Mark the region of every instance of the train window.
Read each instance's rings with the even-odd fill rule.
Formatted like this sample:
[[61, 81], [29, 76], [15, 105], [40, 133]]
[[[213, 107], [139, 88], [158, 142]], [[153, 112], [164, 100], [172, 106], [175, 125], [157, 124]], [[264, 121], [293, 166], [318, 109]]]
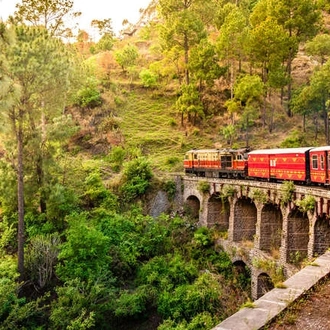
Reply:
[[324, 157], [322, 154], [320, 157], [320, 167], [323, 171], [324, 167]]
[[194, 159], [198, 159], [198, 158], [197, 154], [194, 154]]
[[232, 166], [232, 156], [221, 156], [221, 168], [231, 168]]
[[328, 167], [327, 167], [329, 171], [330, 167], [330, 154], [328, 154]]
[[318, 159], [317, 155], [313, 155], [312, 158], [312, 168], [314, 169], [318, 169]]
[[242, 155], [237, 155], [236, 158], [238, 160], [242, 160]]

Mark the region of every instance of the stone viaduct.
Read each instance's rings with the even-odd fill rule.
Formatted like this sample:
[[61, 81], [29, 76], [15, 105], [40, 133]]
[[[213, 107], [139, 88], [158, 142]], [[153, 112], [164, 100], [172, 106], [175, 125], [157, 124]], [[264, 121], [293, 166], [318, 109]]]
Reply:
[[212, 178], [189, 177], [185, 176], [180, 178], [183, 204], [193, 217], [197, 218], [201, 226], [215, 227], [221, 235], [219, 235], [218, 246], [224, 248], [231, 258], [238, 271], [250, 270], [251, 278], [252, 298], [257, 299], [272, 289], [276, 285], [295, 274], [300, 268], [303, 262], [311, 262], [313, 258], [322, 254], [330, 247], [330, 190], [323, 188], [292, 185], [289, 192], [288, 185], [276, 183]]

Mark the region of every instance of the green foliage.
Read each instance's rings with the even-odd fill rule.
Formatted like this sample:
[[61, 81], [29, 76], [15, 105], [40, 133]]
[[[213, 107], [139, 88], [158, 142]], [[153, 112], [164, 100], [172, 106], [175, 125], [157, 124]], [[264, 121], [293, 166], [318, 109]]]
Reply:
[[0, 278], [5, 278], [9, 279], [13, 281], [17, 279], [19, 274], [17, 272], [16, 260], [12, 256], [6, 255], [8, 256], [1, 257], [0, 262]]
[[8, 217], [6, 216], [5, 215], [0, 223], [0, 256], [4, 256], [6, 253], [6, 249], [10, 247], [14, 244], [16, 236], [16, 231], [15, 224], [10, 222]]
[[47, 218], [54, 223], [54, 227], [59, 229], [62, 227], [65, 216], [66, 216], [78, 209], [78, 197], [73, 190], [58, 183], [52, 186], [47, 200]]
[[98, 82], [95, 78], [89, 77], [86, 81], [85, 85], [77, 92], [75, 99], [75, 103], [80, 106], [84, 108], [94, 108], [102, 104], [102, 99], [100, 91], [98, 89]]
[[150, 185], [150, 182], [153, 176], [150, 166], [149, 162], [144, 157], [140, 157], [130, 161], [125, 164], [123, 174], [123, 182], [121, 188], [121, 193], [123, 197], [124, 201], [129, 202], [142, 195], [146, 192]]
[[140, 72], [139, 76], [142, 82], [143, 86], [147, 88], [151, 88], [156, 87], [157, 83], [157, 75], [150, 71], [151, 70], [144, 69]]
[[166, 192], [168, 196], [171, 200], [173, 200], [176, 194], [176, 184], [173, 180], [169, 180], [164, 183], [164, 189]]
[[112, 49], [114, 45], [114, 41], [113, 36], [106, 34], [102, 36], [96, 45], [96, 50], [99, 51], [108, 51], [112, 50]]
[[235, 125], [231, 124], [227, 125], [221, 130], [221, 133], [227, 141], [227, 144], [230, 146], [232, 146], [233, 140], [237, 133], [236, 134], [236, 129]]
[[67, 282], [62, 286], [57, 288], [56, 292], [59, 298], [51, 304], [51, 311], [50, 320], [53, 329], [89, 329], [93, 327], [97, 327], [102, 328], [104, 320], [103, 318], [105, 312], [110, 313], [112, 312], [112, 305], [115, 297], [112, 283], [105, 277], [100, 276], [93, 281], [91, 280], [85, 282], [77, 278], [71, 280]]
[[198, 314], [204, 312], [214, 313], [221, 305], [220, 298], [222, 294], [222, 288], [218, 278], [207, 272], [198, 277], [192, 284], [186, 284], [178, 286], [174, 291], [165, 291], [159, 299], [158, 311], [165, 319], [170, 318], [179, 321], [186, 320], [190, 320]]
[[207, 39], [202, 39], [200, 43], [194, 47], [191, 51], [189, 66], [190, 72], [197, 82], [205, 82], [207, 85], [212, 86], [215, 80], [226, 73], [226, 68], [222, 68], [218, 65], [219, 60], [216, 54], [215, 46], [210, 43]]
[[288, 136], [280, 145], [281, 148], [292, 148], [301, 147], [305, 145], [306, 145], [305, 134], [296, 130], [295, 130], [288, 135]]
[[181, 322], [175, 322], [174, 320], [170, 319], [165, 320], [157, 329], [160, 330], [200, 330], [205, 329], [205, 330], [213, 328], [218, 322], [215, 317], [213, 317], [211, 313], [207, 312], [203, 312], [198, 314], [193, 318], [189, 324], [185, 319]]
[[125, 159], [127, 153], [122, 147], [118, 146], [114, 146], [111, 150], [109, 156], [107, 157], [110, 163], [112, 170], [118, 173], [120, 170], [122, 166]]
[[115, 51], [114, 55], [117, 62], [121, 67], [123, 71], [125, 71], [130, 67], [134, 66], [139, 55], [138, 50], [135, 46], [131, 45], [127, 45], [121, 50], [119, 50]]
[[210, 183], [206, 181], [199, 181], [198, 184], [197, 188], [200, 193], [205, 194], [210, 192]]
[[204, 117], [203, 106], [200, 97], [199, 93], [195, 84], [185, 84], [181, 86], [181, 94], [177, 101], [176, 102], [176, 108], [182, 115], [182, 117], [185, 113], [190, 119], [192, 115], [194, 119], [193, 123], [194, 125], [194, 122], [197, 117], [202, 118]]
[[84, 193], [82, 197], [82, 203], [84, 207], [90, 208], [97, 207], [102, 205], [107, 207], [107, 209], [115, 211], [117, 208], [117, 197], [107, 189], [102, 181], [101, 176], [99, 170], [95, 170], [89, 174], [86, 178], [84, 184], [85, 190], [84, 188]]
[[121, 291], [119, 298], [116, 301], [116, 305], [114, 313], [117, 317], [129, 317], [133, 316], [136, 317], [146, 312], [147, 304], [152, 298], [156, 293], [154, 292], [150, 292], [150, 286], [140, 286], [137, 290], [133, 292], [129, 292], [126, 290]]
[[293, 182], [291, 181], [285, 181], [281, 186], [281, 199], [284, 204], [286, 204], [291, 201], [292, 201], [293, 195], [295, 190], [295, 186]]
[[87, 281], [88, 280], [94, 280], [99, 277], [102, 273], [107, 272], [108, 266], [111, 261], [108, 255], [108, 252], [110, 239], [86, 220], [86, 214], [73, 214], [67, 218], [69, 227], [66, 231], [66, 240], [60, 247], [60, 251], [58, 258], [60, 262], [56, 268], [56, 273], [61, 280], [65, 281], [77, 278]]
[[295, 201], [295, 203], [298, 207], [301, 212], [305, 213], [309, 211], [309, 212], [313, 212], [315, 208], [316, 202], [314, 197], [310, 195], [306, 195], [302, 200], [299, 200]]
[[20, 329], [36, 329], [42, 326], [46, 315], [44, 311], [46, 307], [44, 299], [38, 299], [28, 302], [26, 298], [20, 298], [17, 294], [19, 288], [16, 282], [6, 277], [2, 277], [0, 280], [0, 317], [1, 329], [5, 330]]
[[267, 202], [269, 198], [267, 194], [263, 191], [257, 188], [256, 188], [252, 190], [251, 195], [252, 199], [253, 199], [259, 202], [265, 203]]
[[212, 234], [210, 230], [206, 227], [201, 227], [197, 229], [194, 234], [194, 242], [199, 246], [207, 247], [213, 245], [214, 241], [212, 237]]
[[222, 199], [223, 198], [233, 197], [236, 192], [236, 189], [232, 186], [228, 184], [224, 184], [222, 188], [221, 195]]

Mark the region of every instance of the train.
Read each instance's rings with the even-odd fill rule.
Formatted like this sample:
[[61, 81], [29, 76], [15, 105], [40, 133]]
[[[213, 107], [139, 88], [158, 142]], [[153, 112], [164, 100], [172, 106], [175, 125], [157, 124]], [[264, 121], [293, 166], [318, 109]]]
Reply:
[[250, 148], [232, 149], [194, 149], [186, 152], [183, 163], [185, 174], [203, 177], [248, 179], [275, 182], [292, 181], [298, 184], [328, 186], [330, 183], [330, 146], [323, 146], [319, 147], [309, 147], [287, 148], [252, 150]]

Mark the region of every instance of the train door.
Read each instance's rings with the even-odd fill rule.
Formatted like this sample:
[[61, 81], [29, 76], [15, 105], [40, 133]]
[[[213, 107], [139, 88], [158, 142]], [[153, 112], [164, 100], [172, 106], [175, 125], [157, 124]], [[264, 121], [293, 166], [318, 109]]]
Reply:
[[228, 169], [232, 168], [232, 155], [221, 155], [221, 159], [220, 157], [221, 163], [221, 169]]
[[269, 178], [277, 178], [277, 170], [276, 172], [277, 166], [276, 168], [277, 164], [277, 159], [276, 155], [269, 155]]

